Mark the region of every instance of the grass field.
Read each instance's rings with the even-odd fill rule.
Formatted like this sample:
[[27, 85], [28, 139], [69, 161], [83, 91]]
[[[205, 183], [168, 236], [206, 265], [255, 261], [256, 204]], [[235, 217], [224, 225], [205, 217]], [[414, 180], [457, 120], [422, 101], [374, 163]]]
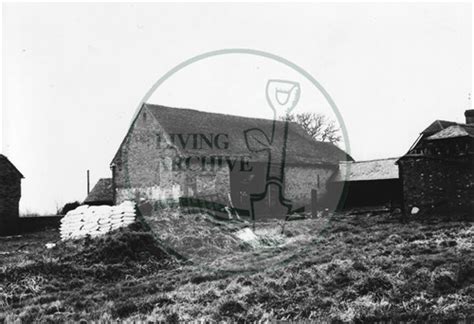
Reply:
[[51, 249], [45, 249], [45, 243], [58, 241], [58, 233], [52, 230], [16, 237], [0, 239], [0, 321], [38, 321], [61, 322], [68, 320], [111, 320], [115, 319], [180, 321], [197, 320], [222, 321], [297, 320], [347, 322], [403, 321], [408, 322], [468, 322], [474, 315], [474, 224], [470, 222], [412, 222], [402, 225], [388, 214], [358, 215], [339, 214], [327, 218], [311, 219], [288, 222], [281, 234], [281, 225], [275, 222], [257, 224], [254, 239], [246, 241], [236, 235], [250, 224], [239, 222], [221, 222], [204, 215], [182, 215], [173, 210], [146, 219], [151, 231], [138, 224], [97, 239], [86, 239], [62, 243]]

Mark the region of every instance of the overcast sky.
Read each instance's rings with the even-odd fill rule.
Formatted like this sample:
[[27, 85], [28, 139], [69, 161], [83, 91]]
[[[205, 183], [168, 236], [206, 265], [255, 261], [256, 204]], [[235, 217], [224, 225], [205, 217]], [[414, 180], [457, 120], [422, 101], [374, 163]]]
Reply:
[[[468, 98], [472, 88], [471, 9], [469, 4], [158, 4], [9, 4], [3, 7], [3, 101], [2, 150], [25, 176], [22, 185], [21, 211], [48, 213], [66, 202], [85, 199], [86, 190], [86, 170], [91, 169], [92, 185], [101, 177], [110, 177], [109, 164], [125, 134], [139, 102], [154, 83], [174, 66], [198, 54], [223, 48], [250, 48], [269, 52], [288, 59], [310, 73], [332, 97], [342, 115], [349, 137], [352, 156], [357, 160], [392, 157], [404, 154], [420, 132], [436, 118], [463, 122], [463, 111], [472, 106]], [[287, 67], [267, 59], [242, 55], [206, 59], [186, 68], [170, 78], [150, 99], [152, 103], [249, 116], [271, 117], [264, 99], [264, 84], [268, 78], [284, 78], [301, 82], [302, 90], [297, 109], [324, 113], [336, 119], [326, 100], [308, 81]]]

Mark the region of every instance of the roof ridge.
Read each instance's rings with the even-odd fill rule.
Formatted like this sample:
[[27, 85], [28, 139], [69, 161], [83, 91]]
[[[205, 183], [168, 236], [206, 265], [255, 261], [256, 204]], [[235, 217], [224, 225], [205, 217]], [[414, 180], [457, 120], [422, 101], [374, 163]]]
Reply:
[[437, 123], [442, 122], [453, 123], [457, 124], [458, 122], [453, 121], [449, 120], [440, 119], [436, 119], [435, 122], [439, 122]]
[[340, 163], [348, 163], [353, 164], [358, 163], [371, 162], [378, 161], [395, 160], [399, 159], [401, 157], [390, 157], [386, 158], [382, 158], [366, 160], [358, 161], [340, 161]]
[[[442, 129], [444, 129], [448, 127], [457, 126], [461, 126], [474, 127], [474, 124], [460, 123], [460, 122], [444, 120], [435, 120], [435, 122], [436, 122], [440, 125]], [[453, 124], [445, 127], [444, 126], [440, 124], [441, 122], [448, 123]]]
[[[162, 105], [146, 103], [144, 104], [148, 107], [150, 107], [151, 106], [155, 108], [176, 109], [192, 111], [207, 114], [226, 116], [256, 120], [273, 121], [284, 122], [284, 121], [277, 119], [272, 119], [256, 117], [252, 117], [236, 115], [225, 113], [210, 112], [196, 109], [180, 107], [174, 107]], [[291, 122], [289, 123], [293, 123], [295, 122]]]
[[[285, 120], [273, 119], [254, 117], [235, 115], [224, 113], [209, 112], [196, 109], [172, 107], [163, 105], [156, 104], [144, 103], [144, 106], [148, 108], [150, 107], [157, 108], [173, 109], [184, 110], [201, 113], [211, 115], [227, 116], [245, 119], [252, 120], [259, 120], [269, 122], [275, 121], [281, 123], [285, 122]], [[338, 146], [333, 143], [324, 141], [317, 140], [313, 138], [307, 133], [303, 127], [296, 122], [292, 121], [289, 121], [289, 125], [291, 125], [300, 132], [300, 134], [308, 140], [316, 142], [320, 144], [330, 146], [334, 146], [340, 149]], [[345, 155], [347, 153], [344, 151]]]
[[[439, 119], [435, 120], [427, 127], [422, 131], [419, 133], [422, 135], [429, 134], [431, 135], [441, 130], [443, 130], [448, 127], [455, 125], [459, 125], [459, 123], [454, 121], [442, 120]], [[434, 130], [431, 128], [435, 128]]]

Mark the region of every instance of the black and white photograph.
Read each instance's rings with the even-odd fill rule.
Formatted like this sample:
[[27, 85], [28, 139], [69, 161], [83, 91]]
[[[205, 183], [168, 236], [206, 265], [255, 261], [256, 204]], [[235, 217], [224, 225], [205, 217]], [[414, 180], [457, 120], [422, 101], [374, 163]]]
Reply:
[[145, 323], [153, 322], [176, 323], [474, 323], [474, 110], [472, 106], [472, 2], [90, 2], [1, 2], [0, 216], [0, 323]]

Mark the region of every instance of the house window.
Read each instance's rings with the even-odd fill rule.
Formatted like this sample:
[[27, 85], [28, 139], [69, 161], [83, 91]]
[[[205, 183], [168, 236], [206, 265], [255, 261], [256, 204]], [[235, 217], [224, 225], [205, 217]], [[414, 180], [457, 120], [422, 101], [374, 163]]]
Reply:
[[147, 113], [145, 112], [143, 112], [143, 121], [146, 121], [147, 117]]
[[319, 190], [320, 187], [320, 176], [318, 173], [317, 178], [317, 186]]

